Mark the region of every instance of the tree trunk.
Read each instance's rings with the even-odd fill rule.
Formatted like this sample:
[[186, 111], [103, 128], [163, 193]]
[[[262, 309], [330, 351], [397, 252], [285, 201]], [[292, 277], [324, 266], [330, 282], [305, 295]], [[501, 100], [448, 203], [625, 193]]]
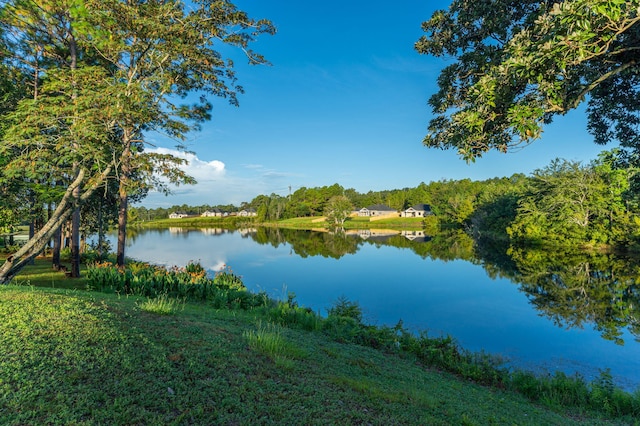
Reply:
[[[71, 235], [71, 278], [80, 278], [80, 201], [80, 184], [72, 191], [73, 199], [73, 207]], [[76, 40], [72, 28], [72, 24], [70, 21], [67, 36], [69, 45], [70, 68], [74, 71], [77, 67], [77, 49]], [[75, 90], [71, 97], [75, 100], [77, 96], [75, 88], [76, 86], [75, 78], [72, 84]], [[73, 164], [74, 171], [78, 168], [77, 164]], [[74, 142], [74, 145], [77, 149], [77, 143]]]
[[128, 201], [128, 197], [126, 191], [121, 183], [121, 187], [119, 191], [119, 200], [118, 223], [117, 250], [117, 266], [123, 267], [125, 263], [125, 253], [126, 233], [127, 221]]
[[105, 234], [104, 236], [103, 217], [103, 198], [100, 198], [99, 206], [98, 211], [98, 243], [97, 248], [98, 258], [101, 262], [104, 254], [103, 252], [104, 246], [104, 242]]
[[[31, 239], [34, 237], [35, 233], [36, 225], [36, 221], [35, 217], [32, 216], [30, 221], [29, 224], [29, 233], [28, 238]], [[35, 259], [30, 259], [32, 260], [28, 263], [31, 265], [34, 265], [35, 263]]]
[[62, 225], [56, 229], [53, 235], [53, 240], [52, 263], [52, 268], [55, 270], [59, 270], [61, 265], [60, 262], [60, 254], [62, 243]]
[[71, 278], [80, 278], [80, 208], [78, 200], [79, 200], [80, 188], [78, 187], [73, 191], [74, 205], [72, 216], [71, 239]]
[[[44, 218], [43, 221], [40, 225], [40, 227], [51, 217], [53, 210], [52, 204], [50, 201], [47, 205], [46, 221]], [[53, 240], [50, 240], [47, 246], [48, 249], [52, 249], [53, 247]]]
[[[51, 238], [56, 232], [65, 222], [73, 212], [72, 203], [72, 194], [76, 187], [80, 186], [83, 182], [85, 177], [85, 172], [82, 168], [75, 179], [69, 186], [49, 220], [43, 226], [31, 239], [16, 252], [8, 257], [0, 268], [0, 284], [6, 284], [32, 259], [42, 252]], [[108, 166], [99, 176], [95, 176], [91, 183], [80, 196], [79, 200], [83, 202], [92, 195], [95, 191], [104, 181], [111, 171], [111, 166]]]
[[62, 228], [62, 248], [69, 249], [70, 249], [71, 245], [71, 235], [70, 230], [71, 226], [70, 223], [65, 223], [63, 227]]
[[127, 187], [130, 174], [130, 139], [126, 134], [124, 140], [125, 147], [122, 153], [121, 160], [121, 173], [118, 192], [118, 200], [119, 204], [118, 217], [118, 229], [117, 244], [116, 263], [118, 267], [124, 267], [125, 263], [125, 255], [126, 233], [128, 214], [128, 200]]

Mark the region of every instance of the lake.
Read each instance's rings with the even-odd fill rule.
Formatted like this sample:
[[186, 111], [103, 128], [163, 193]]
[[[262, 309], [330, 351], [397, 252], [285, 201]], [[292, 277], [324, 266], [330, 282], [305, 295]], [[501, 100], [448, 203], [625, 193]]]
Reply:
[[564, 371], [569, 374], [577, 372], [589, 380], [597, 377], [601, 369], [609, 368], [617, 385], [629, 390], [640, 388], [639, 291], [636, 279], [640, 266], [630, 260], [606, 255], [572, 253], [528, 252], [480, 247], [462, 233], [430, 237], [421, 233], [378, 230], [354, 232], [350, 235], [265, 228], [237, 230], [176, 228], [133, 231], [128, 238], [127, 257], [169, 266], [184, 266], [190, 261], [198, 261], [212, 274], [227, 267], [240, 276], [251, 291], [265, 291], [274, 298], [285, 300], [293, 292], [298, 303], [324, 315], [339, 297], [360, 303], [368, 323], [393, 326], [400, 320], [413, 331], [426, 330], [431, 336], [452, 335], [463, 348], [504, 356], [513, 365], [538, 372]]

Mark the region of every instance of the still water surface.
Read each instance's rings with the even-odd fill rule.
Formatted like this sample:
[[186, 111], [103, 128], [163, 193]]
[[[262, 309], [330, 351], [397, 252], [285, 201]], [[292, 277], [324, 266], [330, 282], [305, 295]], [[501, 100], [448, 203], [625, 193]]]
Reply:
[[326, 315], [326, 310], [341, 296], [359, 302], [368, 323], [393, 326], [401, 319], [406, 327], [416, 330], [427, 330], [430, 335], [449, 334], [463, 347], [475, 351], [481, 350], [507, 357], [513, 365], [539, 372], [560, 370], [571, 374], [578, 372], [589, 380], [597, 376], [600, 369], [609, 368], [617, 384], [628, 390], [640, 389], [640, 344], [628, 330], [621, 328], [619, 339], [623, 344], [604, 339], [592, 323], [585, 322], [582, 328], [559, 326], [533, 306], [531, 298], [513, 278], [500, 278], [503, 274], [492, 272], [490, 277], [483, 261], [457, 258], [455, 253], [445, 256], [424, 255], [421, 250], [429, 251], [435, 242], [423, 237], [409, 236], [408, 247], [400, 247], [405, 237], [395, 236], [395, 245], [386, 244], [390, 237], [381, 232], [377, 235], [349, 236], [339, 239], [310, 231], [286, 231], [286, 235], [278, 231], [170, 228], [162, 230], [148, 230], [130, 236], [127, 257], [169, 266], [184, 266], [190, 261], [198, 261], [212, 274], [227, 266], [241, 276], [246, 286], [252, 291], [265, 291], [272, 297], [286, 299], [288, 293], [293, 292], [299, 304]]

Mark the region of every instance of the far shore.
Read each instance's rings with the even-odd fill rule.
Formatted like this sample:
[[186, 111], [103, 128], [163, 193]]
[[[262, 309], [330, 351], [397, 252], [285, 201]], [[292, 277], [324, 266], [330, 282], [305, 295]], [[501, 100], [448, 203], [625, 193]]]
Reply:
[[[295, 218], [276, 221], [260, 221], [251, 217], [230, 216], [226, 217], [202, 217], [194, 216], [177, 219], [166, 219], [132, 222], [131, 226], [154, 227], [230, 227], [263, 226], [289, 228], [290, 229], [327, 230], [334, 227], [327, 226], [325, 218], [321, 216]], [[390, 217], [373, 220], [369, 217], [349, 217], [340, 228], [345, 230], [352, 229], [419, 229], [432, 228], [433, 220], [427, 221], [423, 218], [412, 218]]]

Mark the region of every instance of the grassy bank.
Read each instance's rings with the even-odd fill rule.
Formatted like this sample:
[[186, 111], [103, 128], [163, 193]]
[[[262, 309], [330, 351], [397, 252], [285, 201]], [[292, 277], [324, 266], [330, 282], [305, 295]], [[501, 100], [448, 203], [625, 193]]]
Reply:
[[[35, 258], [34, 265], [28, 266], [24, 269], [13, 279], [12, 284], [23, 286], [31, 286], [57, 288], [72, 289], [85, 289], [87, 284], [86, 273], [86, 265], [81, 264], [81, 273], [82, 277], [77, 279], [67, 279], [64, 271], [57, 271], [52, 269], [52, 262], [50, 258], [41, 258]], [[0, 262], [4, 261], [6, 254], [0, 254]], [[63, 259], [66, 260], [66, 266], [70, 266], [68, 259]]]
[[[240, 217], [233, 216], [224, 218], [212, 217], [191, 217], [179, 219], [168, 219], [156, 220], [145, 222], [134, 222], [135, 226], [155, 228], [178, 227], [225, 227], [230, 228], [260, 226], [275, 226], [293, 229], [325, 229], [325, 223], [322, 217], [306, 217], [287, 219], [271, 222], [260, 222], [252, 218]], [[346, 220], [344, 224], [344, 229], [358, 229], [381, 228], [404, 229], [423, 229], [425, 226], [425, 219], [421, 218], [389, 218], [371, 221], [369, 217], [351, 217]]]
[[237, 227], [254, 226], [255, 221], [251, 218], [235, 216], [225, 217], [197, 217], [188, 217], [180, 219], [162, 219], [147, 221], [136, 221], [130, 224], [135, 227], [152, 228], [188, 227], [201, 228], [209, 228], [224, 227], [233, 229]]
[[[343, 229], [361, 229], [380, 228], [403, 229], [422, 229], [424, 226], [424, 219], [420, 218], [402, 218], [398, 217], [382, 219], [372, 221], [369, 217], [350, 217], [344, 222]], [[278, 227], [297, 229], [313, 229], [325, 227], [325, 223], [321, 217], [304, 217], [300, 218], [296, 218], [281, 220], [276, 223]]]
[[401, 424], [517, 424], [521, 425], [626, 424], [629, 419], [612, 422], [590, 418], [588, 413], [570, 413], [537, 406], [517, 395], [468, 383], [448, 374], [422, 369], [414, 359], [391, 355], [357, 345], [337, 343], [320, 334], [282, 328], [251, 312], [216, 310], [200, 304], [179, 304], [171, 315], [161, 315], [145, 311], [143, 299], [98, 293], [16, 287], [0, 288], [0, 377], [0, 423], [5, 425], [42, 424], [372, 424], [380, 425]]
[[[314, 319], [290, 302], [248, 309], [214, 308], [212, 302], [198, 303], [171, 296], [147, 298], [64, 289], [70, 281], [61, 274], [51, 276], [44, 263], [26, 270], [17, 282], [57, 287], [10, 286], [0, 288], [0, 393], [0, 424], [429, 424], [439, 425], [532, 424], [640, 424], [638, 420], [628, 415], [607, 420], [589, 408], [562, 406], [562, 395], [546, 397], [536, 403], [515, 392], [495, 387], [486, 387], [425, 365], [424, 359], [412, 353], [375, 349], [348, 342], [349, 327], [328, 333], [283, 327], [286, 314]], [[357, 306], [345, 302], [332, 326], [357, 324]], [[72, 281], [82, 287], [86, 282]]]

